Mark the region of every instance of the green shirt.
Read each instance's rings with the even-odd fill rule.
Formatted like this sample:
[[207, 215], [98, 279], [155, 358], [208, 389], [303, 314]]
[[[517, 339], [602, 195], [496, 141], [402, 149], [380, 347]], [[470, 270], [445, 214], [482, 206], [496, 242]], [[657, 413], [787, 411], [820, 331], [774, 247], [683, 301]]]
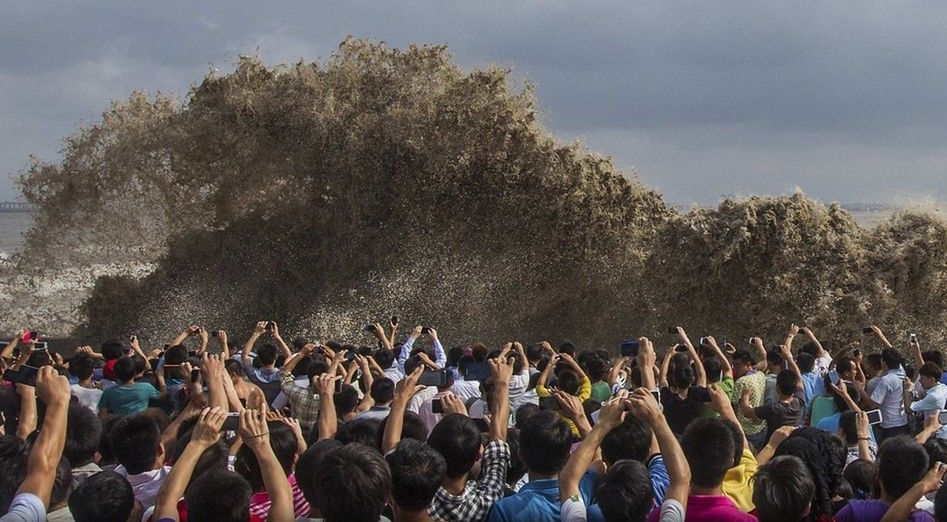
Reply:
[[611, 389], [608, 383], [604, 381], [600, 381], [591, 385], [591, 394], [590, 398], [598, 402], [604, 402], [608, 400], [612, 397]]
[[[742, 377], [736, 381], [731, 397], [731, 401], [741, 401], [743, 390], [748, 387], [751, 391], [750, 398], [750, 405], [755, 408], [761, 406], [764, 402], [766, 380], [766, 376], [765, 372], [755, 371]], [[738, 405], [735, 409], [736, 415], [741, 424], [746, 435], [755, 435], [763, 431], [766, 427], [766, 423], [762, 420], [754, 421], [744, 417]]]

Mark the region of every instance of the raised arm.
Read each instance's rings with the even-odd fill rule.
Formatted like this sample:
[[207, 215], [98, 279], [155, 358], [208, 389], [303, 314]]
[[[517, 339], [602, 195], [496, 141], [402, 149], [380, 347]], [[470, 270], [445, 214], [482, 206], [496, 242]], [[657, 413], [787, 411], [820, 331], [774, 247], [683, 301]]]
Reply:
[[141, 348], [137, 336], [134, 335], [130, 337], [130, 346], [135, 354], [142, 358], [144, 362], [146, 372], [147, 371], [152, 371], [153, 369], [150, 362], [148, 357], [144, 353]]
[[57, 469], [63, 453], [66, 435], [67, 412], [71, 394], [68, 380], [63, 376], [58, 375], [51, 366], [45, 366], [39, 369], [36, 386], [36, 393], [46, 406], [43, 426], [30, 452], [27, 463], [26, 477], [17, 489], [17, 494], [29, 493], [37, 496], [48, 509], [53, 485], [57, 475]]
[[[639, 338], [639, 351], [636, 358], [642, 382], [642, 387], [650, 391], [657, 390], [654, 373], [652, 370], [656, 361], [656, 355], [651, 341], [645, 337]], [[664, 373], [666, 375], [666, 368]]]
[[759, 337], [753, 337], [751, 340], [751, 344], [756, 349], [757, 357], [759, 358], [758, 362], [753, 366], [758, 371], [766, 371], [768, 366], [767, 353], [764, 344], [763, 339]]
[[266, 326], [266, 321], [260, 321], [255, 324], [254, 329], [250, 337], [246, 342], [241, 353], [241, 360], [244, 367], [250, 367], [252, 363], [250, 355], [256, 342], [265, 330]]
[[226, 331], [222, 330], [218, 330], [217, 340], [220, 345], [221, 349], [221, 357], [223, 361], [229, 360], [231, 355], [229, 347], [229, 342]]
[[919, 343], [916, 337], [912, 337], [909, 344], [910, 344], [915, 363], [918, 370], [924, 365], [924, 361]]
[[421, 334], [422, 328], [420, 325], [416, 325], [412, 330], [397, 356], [397, 363], [400, 370], [404, 373], [405, 365], [415, 342]]
[[335, 391], [336, 380], [335, 376], [325, 373], [316, 378], [314, 382], [315, 391], [320, 395], [320, 409], [318, 414], [317, 425], [318, 440], [327, 440], [335, 437], [338, 427], [338, 420], [333, 396]]
[[721, 364], [722, 379], [727, 378], [733, 379], [732, 365], [718, 345], [714, 337], [709, 335], [705, 339], [712, 350], [714, 350], [716, 356]]
[[623, 392], [622, 395], [612, 399], [603, 405], [598, 422], [588, 435], [582, 442], [577, 450], [573, 452], [568, 461], [559, 474], [559, 496], [560, 502], [564, 502], [570, 498], [580, 495], [579, 484], [582, 478], [589, 468], [593, 461], [605, 436], [612, 430], [621, 424], [624, 418], [627, 400]]
[[11, 340], [0, 352], [0, 357], [5, 359], [11, 357], [14, 350], [17, 346], [21, 338], [28, 333], [29, 329], [23, 329], [19, 334], [14, 336]]
[[277, 346], [286, 359], [292, 356], [292, 352], [287, 344], [281, 336], [279, 330], [277, 323], [275, 321], [271, 321], [272, 327], [271, 334], [277, 345]]
[[187, 338], [197, 333], [199, 327], [195, 325], [191, 325], [184, 330], [171, 340], [169, 343], [170, 346], [175, 346], [183, 344]]
[[686, 507], [691, 477], [690, 469], [679, 442], [669, 426], [659, 404], [647, 390], [639, 388], [630, 397], [630, 407], [635, 416], [644, 420], [650, 424], [656, 438], [670, 478], [670, 485], [664, 499], [674, 499]]
[[433, 327], [429, 327], [429, 334], [431, 338], [435, 353], [435, 358], [434, 363], [440, 368], [446, 367], [446, 353], [439, 339], [437, 331]]
[[807, 327], [801, 327], [800, 332], [804, 335], [816, 346], [817, 350], [817, 358], [828, 357], [831, 355], [825, 350], [821, 343], [811, 329]]
[[876, 325], [870, 326], [872, 335], [876, 337], [885, 347], [889, 348], [893, 348], [893, 346], [888, 340], [882, 330]]
[[398, 329], [397, 317], [392, 317], [392, 320], [390, 320], [390, 333], [388, 339], [388, 346], [394, 346]]
[[423, 371], [423, 367], [416, 367], [414, 371], [396, 384], [395, 395], [391, 405], [389, 415], [387, 419], [382, 441], [382, 453], [386, 454], [397, 446], [401, 439], [405, 412], [412, 397], [414, 396], [417, 383]]
[[489, 361], [494, 387], [490, 406], [492, 415], [490, 426], [490, 438], [496, 440], [506, 440], [510, 414], [509, 393], [509, 385], [513, 371], [513, 365], [505, 355]]
[[[675, 354], [677, 345], [670, 347], [665, 351], [660, 370], [658, 381], [658, 386], [663, 387], [668, 387], [667, 379], [670, 362], [674, 355]], [[638, 367], [643, 376], [645, 370]]]
[[705, 369], [701, 360], [697, 353], [695, 348], [687, 336], [682, 327], [678, 327], [678, 335], [680, 336], [688, 350], [688, 354], [694, 364], [695, 370], [695, 378], [697, 386], [707, 386], [707, 378]]
[[19, 383], [15, 385], [16, 391], [20, 398], [20, 412], [17, 426], [16, 435], [19, 438], [25, 440], [37, 429], [38, 418], [35, 387]]
[[240, 425], [240, 434], [244, 444], [252, 450], [258, 461], [265, 488], [271, 499], [271, 506], [266, 520], [281, 522], [294, 520], [294, 502], [291, 488], [281, 466], [274, 453], [270, 443], [268, 427], [264, 413], [256, 410], [245, 410], [241, 412]]
[[796, 377], [796, 390], [803, 390], [804, 386], [801, 372], [795, 361], [791, 351], [789, 345], [784, 345], [780, 347], [782, 356], [788, 369], [794, 373]]
[[784, 344], [791, 351], [793, 339], [798, 335], [799, 331], [799, 327], [795, 323], [791, 324], [786, 337]]
[[941, 483], [947, 470], [947, 465], [940, 462], [935, 462], [925, 476], [895, 502], [889, 506], [880, 522], [897, 522], [909, 520], [912, 514], [915, 510], [916, 505], [925, 494], [934, 492], [941, 488]]
[[198, 357], [202, 355], [207, 351], [209, 339], [207, 329], [200, 325], [198, 332], [200, 343], [197, 353]]
[[178, 502], [183, 496], [198, 461], [204, 451], [215, 443], [219, 438], [219, 432], [227, 415], [226, 409], [214, 408], [206, 408], [201, 412], [199, 420], [192, 433], [190, 441], [181, 456], [175, 461], [174, 465], [158, 491], [155, 506], [154, 519], [179, 521]]

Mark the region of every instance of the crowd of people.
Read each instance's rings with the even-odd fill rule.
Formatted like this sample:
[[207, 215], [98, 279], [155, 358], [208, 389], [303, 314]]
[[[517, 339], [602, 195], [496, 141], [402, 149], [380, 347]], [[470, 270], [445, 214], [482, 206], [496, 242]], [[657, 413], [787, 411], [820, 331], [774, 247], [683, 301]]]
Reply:
[[740, 347], [703, 336], [695, 346], [682, 327], [670, 327], [661, 357], [647, 337], [623, 341], [618, 350], [582, 349], [571, 343], [443, 345], [436, 328], [415, 326], [400, 343], [397, 319], [368, 325], [361, 345], [297, 338], [287, 344], [274, 321], [258, 322], [242, 346], [231, 345], [227, 332], [190, 325], [162, 348], [146, 351], [136, 338], [77, 348], [68, 358], [45, 349], [35, 332], [22, 331], [0, 350], [4, 378], [0, 392], [3, 432], [0, 447], [0, 521], [377, 521], [767, 521], [947, 521], [947, 489], [941, 486], [947, 460], [947, 378], [941, 351], [923, 351], [914, 335], [896, 349], [878, 327], [865, 328], [863, 340], [829, 354], [811, 329], [791, 325], [784, 340], [768, 347], [757, 337]]

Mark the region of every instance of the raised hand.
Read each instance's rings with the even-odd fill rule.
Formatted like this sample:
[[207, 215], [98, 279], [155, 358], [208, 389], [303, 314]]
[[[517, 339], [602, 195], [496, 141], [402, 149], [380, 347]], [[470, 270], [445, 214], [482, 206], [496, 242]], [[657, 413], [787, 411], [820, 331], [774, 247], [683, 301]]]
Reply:
[[444, 415], [451, 414], [458, 414], [468, 416], [468, 413], [464, 401], [452, 393], [448, 393], [441, 397], [441, 401], [443, 409]]
[[213, 445], [220, 438], [220, 430], [227, 416], [227, 412], [217, 406], [213, 408], [204, 408], [194, 429], [191, 436], [191, 442], [206, 447]]
[[265, 417], [260, 410], [245, 409], [240, 414], [239, 433], [244, 444], [248, 446], [255, 454], [261, 451], [268, 449], [270, 445], [268, 428]]
[[629, 407], [635, 416], [653, 425], [663, 414], [660, 406], [650, 391], [643, 388], [639, 388], [629, 395]]
[[267, 322], [265, 321], [260, 321], [255, 324], [253, 332], [256, 335], [261, 335], [265, 332], [267, 324]]
[[48, 405], [55, 404], [68, 404], [71, 398], [71, 392], [68, 380], [66, 377], [59, 375], [53, 367], [48, 365], [40, 368], [38, 372], [36, 383], [36, 394], [38, 398]]

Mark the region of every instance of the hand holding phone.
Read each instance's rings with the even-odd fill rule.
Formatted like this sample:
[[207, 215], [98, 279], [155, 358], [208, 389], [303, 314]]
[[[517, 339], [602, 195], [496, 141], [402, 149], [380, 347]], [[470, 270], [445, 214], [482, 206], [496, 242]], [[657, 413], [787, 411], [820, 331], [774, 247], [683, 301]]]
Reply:
[[620, 348], [621, 357], [636, 358], [640, 348], [640, 341], [636, 339], [630, 339], [622, 341]]

